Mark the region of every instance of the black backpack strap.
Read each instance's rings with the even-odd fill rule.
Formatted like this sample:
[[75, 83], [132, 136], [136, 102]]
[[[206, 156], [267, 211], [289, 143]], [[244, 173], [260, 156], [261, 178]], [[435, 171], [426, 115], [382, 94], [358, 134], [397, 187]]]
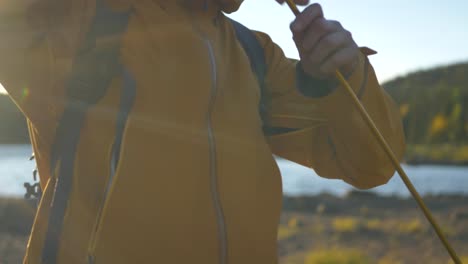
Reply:
[[[82, 127], [89, 107], [97, 103], [106, 93], [112, 79], [121, 74], [127, 79], [122, 66], [119, 62], [120, 44], [100, 50], [95, 47], [97, 38], [105, 36], [112, 36], [125, 32], [131, 12], [117, 13], [107, 7], [104, 0], [97, 0], [96, 12], [94, 20], [84, 42], [77, 55], [73, 64], [71, 74], [66, 84], [66, 96], [67, 104], [57, 126], [55, 139], [50, 153], [50, 166], [51, 174], [55, 183], [46, 236], [42, 253], [42, 264], [52, 264], [56, 262], [60, 238], [62, 232], [63, 222], [72, 187], [75, 157]], [[123, 85], [122, 100], [124, 100], [123, 95], [133, 93], [124, 90], [136, 90], [130, 85]], [[119, 128], [121, 121], [116, 121]], [[124, 81], [126, 84], [135, 82]], [[129, 103], [120, 103], [127, 106]], [[114, 146], [114, 150], [120, 146]], [[133, 100], [133, 96], [129, 97]]]
[[267, 67], [264, 49], [255, 35], [255, 33], [237, 21], [228, 18], [235, 30], [237, 38], [244, 50], [250, 61], [252, 70], [257, 78], [261, 93], [261, 97], [259, 105], [259, 111], [262, 121], [262, 128], [265, 135], [270, 136], [294, 131], [295, 129], [276, 127], [269, 126], [267, 120], [267, 110], [270, 102], [268, 93], [266, 89], [265, 80], [267, 72]]
[[262, 119], [263, 124], [265, 127], [265, 122], [267, 106], [266, 93], [265, 81], [267, 70], [266, 60], [263, 47], [262, 46], [253, 32], [249, 29], [240, 23], [232, 19], [228, 18], [234, 28], [237, 38], [239, 42], [243, 48], [250, 61], [251, 66], [252, 70], [256, 76], [258, 83], [260, 88], [261, 96], [259, 107], [259, 111]]

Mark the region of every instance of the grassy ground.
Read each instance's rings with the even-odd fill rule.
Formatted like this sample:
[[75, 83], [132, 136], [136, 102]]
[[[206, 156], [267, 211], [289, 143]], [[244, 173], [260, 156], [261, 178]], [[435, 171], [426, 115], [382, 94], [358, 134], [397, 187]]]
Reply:
[[[355, 192], [343, 198], [326, 195], [308, 197], [284, 198], [284, 209], [278, 234], [280, 264], [360, 264], [375, 263], [379, 264], [432, 263], [442, 264], [451, 263], [447, 254], [414, 202], [410, 199], [402, 199], [391, 197], [383, 197]], [[0, 264], [21, 263], [34, 211], [31, 206], [23, 200], [7, 199], [0, 199]], [[425, 197], [426, 202], [439, 221], [443, 229], [459, 254], [464, 257], [463, 262], [468, 264], [468, 197], [456, 196], [440, 196], [438, 197]]]
[[[409, 199], [386, 198], [366, 194], [354, 193], [345, 198], [338, 198], [324, 195], [316, 197], [309, 197], [290, 199], [285, 199], [285, 208], [279, 231], [279, 239], [281, 263], [288, 264], [302, 263], [311, 264], [333, 264], [376, 263], [381, 264], [394, 263], [398, 264], [411, 263], [439, 264], [450, 263], [450, 258], [415, 203]], [[425, 199], [429, 207], [434, 213], [446, 235], [457, 251], [459, 255], [464, 256], [463, 262], [468, 264], [468, 197], [446, 197], [426, 197]]]
[[18, 199], [0, 198], [0, 264], [13, 264], [22, 263], [22, 258], [24, 254], [29, 232], [31, 227], [35, 211], [33, 205], [24, 199]]

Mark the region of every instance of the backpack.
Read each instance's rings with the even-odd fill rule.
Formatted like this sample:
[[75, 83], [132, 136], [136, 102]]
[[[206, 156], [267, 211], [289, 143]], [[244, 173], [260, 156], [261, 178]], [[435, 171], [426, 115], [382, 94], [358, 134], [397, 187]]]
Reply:
[[[66, 96], [68, 101], [56, 129], [56, 136], [53, 143], [50, 158], [50, 165], [51, 175], [55, 175], [55, 183], [46, 236], [42, 253], [42, 263], [52, 264], [56, 262], [63, 221], [72, 187], [72, 182], [76, 152], [80, 137], [80, 131], [86, 116], [87, 109], [98, 102], [106, 93], [112, 79], [119, 75], [123, 76], [123, 81], [119, 111], [117, 115], [115, 140], [111, 152], [111, 168], [115, 169], [119, 160], [120, 146], [126, 121], [133, 104], [136, 92], [136, 82], [120, 63], [119, 58], [120, 45], [115, 45], [104, 50], [98, 50], [94, 49], [97, 38], [109, 35], [122, 34], [126, 29], [132, 11], [118, 13], [111, 10], [107, 7], [103, 0], [96, 0], [96, 14], [82, 46], [73, 64], [71, 74], [66, 84]], [[256, 75], [261, 91], [261, 98], [259, 106], [260, 115], [264, 121], [265, 111], [265, 87], [266, 63], [263, 49], [254, 33], [241, 24], [229, 18], [233, 26], [238, 40], [249, 59], [253, 73]]]

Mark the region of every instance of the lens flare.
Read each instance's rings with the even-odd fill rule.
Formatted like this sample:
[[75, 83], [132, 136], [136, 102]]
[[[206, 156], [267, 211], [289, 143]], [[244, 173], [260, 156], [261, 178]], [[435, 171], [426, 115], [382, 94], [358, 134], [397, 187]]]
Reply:
[[21, 92], [21, 101], [23, 102], [29, 97], [30, 93], [30, 89], [26, 87], [22, 89]]

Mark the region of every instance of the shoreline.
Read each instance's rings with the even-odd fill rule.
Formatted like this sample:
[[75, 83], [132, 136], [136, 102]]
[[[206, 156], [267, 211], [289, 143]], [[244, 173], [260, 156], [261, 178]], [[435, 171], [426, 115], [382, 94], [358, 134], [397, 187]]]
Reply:
[[[438, 166], [447, 166], [468, 167], [468, 159], [462, 159], [460, 160], [444, 158], [434, 158], [429, 155], [421, 154], [415, 154], [412, 146], [408, 146], [408, 151], [407, 149], [406, 154], [401, 163], [406, 165], [415, 166], [431, 165]], [[8, 142], [0, 142], [0, 146], [11, 147], [22, 147], [31, 146], [30, 142], [15, 142], [12, 141]], [[432, 146], [429, 145], [424, 147], [428, 148]]]
[[[316, 195], [288, 196], [283, 196], [283, 211], [312, 212], [317, 212], [333, 214], [355, 214], [355, 211], [364, 208], [367, 210], [373, 210], [377, 212], [388, 210], [420, 210], [412, 196], [407, 197], [403, 197], [395, 195], [381, 195], [371, 192], [365, 192], [357, 190], [353, 190], [342, 196], [325, 193]], [[440, 211], [445, 211], [455, 207], [462, 207], [468, 204], [468, 194], [439, 194], [437, 195], [426, 195], [422, 196], [424, 202], [431, 210]]]
[[413, 166], [422, 166], [426, 165], [439, 166], [449, 166], [464, 167], [468, 167], [468, 161], [461, 161], [441, 160], [434, 160], [423, 158], [414, 158], [412, 159], [405, 160], [401, 163], [403, 164]]
[[[357, 189], [353, 189], [342, 195], [339, 195], [327, 192], [323, 192], [316, 194], [299, 194], [295, 195], [291, 194], [283, 194], [283, 200], [295, 200], [299, 199], [302, 200], [333, 199], [346, 201], [348, 199], [373, 199], [382, 200], [395, 199], [400, 201], [409, 200], [414, 200], [410, 193], [404, 196], [395, 194], [382, 194], [371, 190], [367, 191], [362, 191]], [[468, 193], [437, 193], [435, 194], [431, 193], [420, 196], [424, 199], [431, 199], [429, 200], [438, 199], [468, 199]], [[26, 199], [21, 195], [6, 195], [0, 194], [0, 203], [5, 200], [10, 200], [23, 201], [26, 203], [30, 203], [32, 204], [37, 203], [37, 199]]]

